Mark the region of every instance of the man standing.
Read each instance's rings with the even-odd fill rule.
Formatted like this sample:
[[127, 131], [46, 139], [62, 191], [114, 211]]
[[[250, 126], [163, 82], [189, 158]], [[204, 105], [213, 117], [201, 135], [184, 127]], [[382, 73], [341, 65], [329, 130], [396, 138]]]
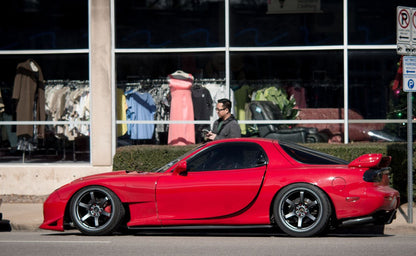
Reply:
[[217, 113], [219, 118], [214, 122], [212, 131], [209, 131], [205, 137], [209, 140], [216, 140], [228, 138], [237, 138], [241, 137], [241, 130], [236, 119], [231, 113], [231, 109], [232, 105], [230, 100], [224, 98], [224, 99], [219, 99], [215, 109]]

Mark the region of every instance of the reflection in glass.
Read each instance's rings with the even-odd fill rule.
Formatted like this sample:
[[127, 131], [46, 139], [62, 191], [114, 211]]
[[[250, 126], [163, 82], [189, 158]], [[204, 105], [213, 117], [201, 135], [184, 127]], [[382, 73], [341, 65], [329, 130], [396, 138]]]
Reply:
[[266, 52], [244, 53], [231, 53], [231, 87], [235, 92], [247, 84], [250, 94], [259, 90], [270, 87], [283, 88], [285, 92], [291, 92], [301, 95], [297, 99], [297, 106], [310, 108], [339, 107], [343, 106], [343, 87], [342, 64], [342, 52], [338, 51], [310, 51], [308, 52]]
[[121, 81], [131, 81], [149, 79], [165, 79], [170, 74], [178, 70], [181, 70], [192, 75], [197, 79], [225, 79], [225, 53], [210, 53], [171, 53], [158, 54], [154, 53], [144, 54], [116, 54], [116, 72], [118, 83]]
[[396, 96], [392, 86], [398, 70], [398, 64], [400, 59], [395, 50], [383, 50], [361, 51], [357, 50], [355, 51], [349, 51], [349, 106], [356, 111], [366, 119], [375, 119], [396, 118], [389, 114], [397, 110], [397, 105], [395, 101]]
[[317, 1], [305, 1], [301, 0], [293, 1], [274, 1], [230, 1], [230, 46], [262, 47], [269, 46], [294, 46], [329, 45], [342, 44], [342, 1], [323, 0]]
[[368, 0], [364, 1], [360, 0], [348, 0], [348, 34], [349, 44], [368, 45], [396, 44], [396, 6], [405, 6], [414, 7], [414, 0], [392, 0], [388, 1]]
[[225, 45], [224, 36], [224, 1], [135, 1], [115, 0], [115, 7], [116, 31], [116, 48], [159, 48], [192, 47], [222, 47]]
[[1, 8], [0, 22], [1, 26], [0, 31], [1, 35], [0, 40], [0, 50], [25, 50], [34, 49], [38, 50], [45, 49], [71, 49], [88, 48], [88, 0], [82, 0], [61, 1], [49, 0], [35, 0], [27, 1], [2, 1]]

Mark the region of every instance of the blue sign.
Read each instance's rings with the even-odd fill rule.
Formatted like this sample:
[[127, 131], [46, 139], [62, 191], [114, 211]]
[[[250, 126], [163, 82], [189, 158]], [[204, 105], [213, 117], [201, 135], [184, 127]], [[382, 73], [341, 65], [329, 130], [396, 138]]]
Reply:
[[409, 79], [408, 83], [408, 87], [409, 89], [413, 89], [414, 85], [414, 80], [413, 79]]
[[416, 56], [404, 56], [403, 59], [403, 91], [408, 92], [416, 92], [415, 82], [416, 80]]

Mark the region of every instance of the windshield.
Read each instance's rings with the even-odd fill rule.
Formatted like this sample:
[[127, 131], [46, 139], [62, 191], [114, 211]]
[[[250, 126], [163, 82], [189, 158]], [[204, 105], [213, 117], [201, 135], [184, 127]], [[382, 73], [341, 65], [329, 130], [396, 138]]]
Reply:
[[312, 149], [295, 144], [279, 141], [279, 144], [283, 150], [284, 149], [287, 154], [297, 161], [306, 164], [321, 164], [325, 165], [340, 164], [344, 165], [349, 163], [344, 160], [318, 151], [312, 150]]
[[171, 167], [182, 159], [191, 154], [195, 151], [199, 150], [200, 148], [204, 146], [205, 145], [201, 145], [189, 151], [177, 158], [169, 162], [161, 167], [157, 168], [152, 170], [152, 172], [156, 172], [159, 173], [167, 171]]

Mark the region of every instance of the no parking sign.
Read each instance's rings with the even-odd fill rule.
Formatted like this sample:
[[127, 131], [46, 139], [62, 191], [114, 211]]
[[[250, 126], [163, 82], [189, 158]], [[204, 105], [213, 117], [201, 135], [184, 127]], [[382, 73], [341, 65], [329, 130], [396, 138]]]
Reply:
[[397, 53], [400, 55], [416, 55], [416, 8], [408, 7], [398, 6], [396, 10], [397, 12], [396, 21], [397, 35], [396, 39], [397, 49]]

